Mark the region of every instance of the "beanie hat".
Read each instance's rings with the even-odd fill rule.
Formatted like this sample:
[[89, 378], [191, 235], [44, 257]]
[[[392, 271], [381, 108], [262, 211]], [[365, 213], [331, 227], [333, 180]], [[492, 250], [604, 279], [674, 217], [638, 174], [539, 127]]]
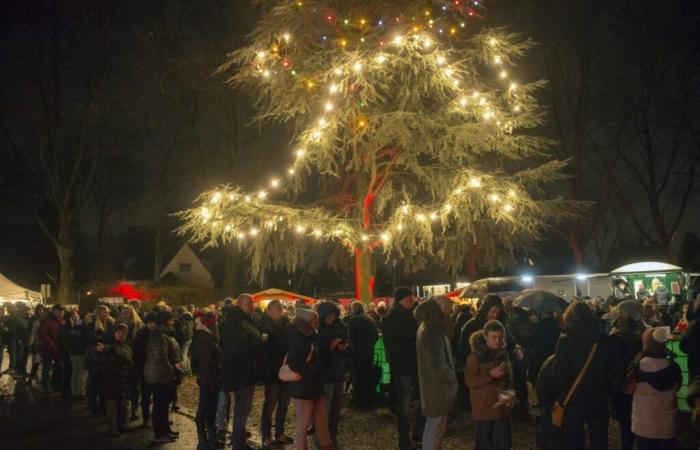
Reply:
[[157, 320], [157, 316], [156, 312], [149, 312], [146, 316], [144, 322], [147, 323], [152, 322], [156, 322]]
[[644, 353], [650, 355], [664, 355], [666, 347], [666, 342], [670, 339], [668, 327], [654, 327], [646, 330], [642, 336], [642, 341]]
[[116, 325], [114, 330], [115, 332], [118, 331], [120, 329], [125, 329], [128, 333], [129, 328], [128, 325], [122, 322], [121, 322], [117, 324]]
[[318, 319], [318, 315], [316, 311], [306, 307], [297, 307], [295, 311], [296, 313], [296, 317], [306, 322], [309, 322], [314, 319]]
[[410, 288], [406, 287], [398, 287], [395, 291], [394, 296], [395, 302], [398, 302], [408, 297], [413, 295], [413, 292]]
[[166, 310], [161, 310], [156, 313], [156, 321], [159, 325], [163, 325], [168, 320], [172, 320], [173, 316], [171, 312]]
[[217, 319], [217, 315], [213, 312], [207, 312], [202, 315], [201, 319], [201, 323], [210, 329], [216, 324]]

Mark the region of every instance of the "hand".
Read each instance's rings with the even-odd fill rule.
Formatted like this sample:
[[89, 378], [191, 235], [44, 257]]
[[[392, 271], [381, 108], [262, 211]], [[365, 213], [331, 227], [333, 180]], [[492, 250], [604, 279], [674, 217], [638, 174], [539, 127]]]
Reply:
[[335, 350], [342, 342], [342, 339], [338, 338], [336, 338], [332, 340], [330, 344], [330, 348], [331, 350]]
[[499, 365], [499, 366], [492, 368], [489, 373], [491, 377], [491, 378], [498, 379], [504, 376], [505, 374], [505, 368], [503, 365]]
[[102, 343], [97, 343], [95, 347], [95, 350], [98, 352], [100, 352], [104, 351], [104, 344]]
[[338, 345], [338, 347], [339, 350], [344, 351], [347, 349], [349, 344], [345, 342], [342, 343]]
[[522, 351], [521, 347], [517, 346], [514, 352], [514, 354], [515, 358], [519, 361], [523, 359], [524, 355], [523, 351]]

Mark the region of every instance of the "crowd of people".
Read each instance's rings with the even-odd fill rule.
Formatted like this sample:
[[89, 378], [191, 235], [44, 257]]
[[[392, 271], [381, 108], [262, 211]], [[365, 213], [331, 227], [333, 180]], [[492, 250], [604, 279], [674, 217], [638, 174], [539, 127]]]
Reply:
[[[174, 310], [162, 301], [147, 313], [138, 302], [116, 306], [100, 305], [83, 317], [76, 309], [36, 306], [32, 311], [22, 304], [8, 305], [0, 314], [0, 368], [5, 346], [10, 358], [8, 371], [21, 383], [38, 382], [46, 393], [59, 392], [63, 397], [83, 399], [92, 416], [103, 417], [112, 436], [131, 431], [130, 421], [152, 429], [154, 442], [175, 442], [178, 438], [168, 414], [178, 409], [177, 390], [184, 376], [195, 376], [199, 392], [196, 420], [199, 450], [223, 448], [229, 431], [234, 450], [250, 449], [247, 427], [257, 386], [264, 386], [259, 430], [264, 450], [283, 447], [333, 449], [342, 446], [339, 430], [345, 395], [356, 409], [377, 407], [377, 387], [381, 374], [375, 356], [376, 343], [381, 337], [390, 369], [391, 384], [385, 390], [397, 419], [399, 449], [440, 449], [450, 415], [460, 408], [471, 412], [476, 450], [511, 449], [511, 416], [537, 420], [537, 441], [540, 449], [608, 449], [609, 418], [618, 422], [620, 449], [673, 449], [676, 435], [677, 392], [681, 385], [681, 370], [666, 348], [669, 339], [677, 339], [688, 358], [689, 377], [688, 400], [695, 421], [700, 409], [700, 303], [659, 308], [654, 298], [574, 299], [565, 311], [531, 311], [514, 306], [512, 299], [487, 294], [474, 308], [442, 296], [419, 300], [408, 287], [396, 289], [392, 304], [365, 305], [356, 301], [345, 307], [333, 301], [320, 301], [311, 306], [299, 300], [293, 307], [273, 299], [263, 311], [248, 293], [205, 308], [179, 307]], [[295, 412], [294, 431], [284, 429], [290, 404]]]

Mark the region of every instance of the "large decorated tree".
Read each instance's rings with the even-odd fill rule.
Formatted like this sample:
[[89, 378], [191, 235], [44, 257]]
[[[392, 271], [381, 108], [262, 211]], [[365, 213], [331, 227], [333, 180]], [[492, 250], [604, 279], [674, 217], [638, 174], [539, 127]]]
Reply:
[[510, 264], [516, 251], [529, 249], [547, 226], [569, 214], [569, 204], [561, 199], [541, 199], [545, 185], [560, 178], [561, 161], [552, 161], [548, 153], [549, 142], [532, 131], [543, 122], [532, 94], [542, 83], [518, 83], [509, 72], [532, 43], [502, 29], [482, 29], [479, 24], [480, 2], [395, 0], [370, 0], [344, 1], [286, 0], [262, 3], [265, 8], [247, 46], [232, 52], [220, 70], [234, 89], [243, 89], [253, 97], [259, 120], [294, 124], [290, 149], [280, 149], [278, 158], [290, 160], [284, 173], [259, 175], [262, 184], [248, 191], [231, 184], [202, 193], [194, 208], [178, 213], [183, 222], [179, 232], [206, 246], [235, 241], [250, 251], [253, 277], [268, 269], [294, 270], [304, 259], [309, 247], [328, 241], [355, 259], [356, 296], [365, 302], [373, 298], [374, 254], [400, 259], [405, 270], [414, 271], [438, 264], [453, 273], [469, 264], [492, 269]]

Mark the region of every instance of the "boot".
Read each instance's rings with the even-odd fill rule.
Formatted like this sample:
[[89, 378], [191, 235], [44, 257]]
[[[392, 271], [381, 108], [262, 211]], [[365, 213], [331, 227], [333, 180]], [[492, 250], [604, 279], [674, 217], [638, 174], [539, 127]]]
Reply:
[[199, 432], [197, 433], [198, 441], [197, 450], [208, 450], [209, 448], [209, 444], [207, 435], [204, 433]]

